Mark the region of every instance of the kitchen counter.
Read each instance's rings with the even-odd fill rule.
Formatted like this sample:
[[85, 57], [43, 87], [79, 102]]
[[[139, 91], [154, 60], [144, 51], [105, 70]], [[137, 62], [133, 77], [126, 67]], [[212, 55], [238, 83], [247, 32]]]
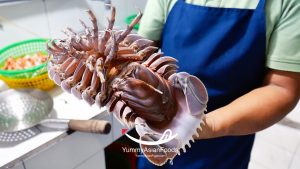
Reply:
[[[38, 128], [43, 131], [35, 136], [29, 139], [19, 143], [15, 145], [0, 145], [0, 168], [9, 168], [26, 159], [53, 145], [67, 137], [68, 135], [67, 131], [61, 131], [52, 129], [48, 129], [44, 127], [40, 126]], [[49, 92], [54, 98], [54, 108], [52, 112], [56, 114], [57, 118], [70, 119], [80, 119], [84, 120], [93, 118], [97, 116], [99, 118], [104, 118], [108, 115], [104, 108], [99, 109], [96, 105], [90, 106], [86, 103], [73, 97], [69, 93], [63, 92], [57, 88], [56, 88]]]

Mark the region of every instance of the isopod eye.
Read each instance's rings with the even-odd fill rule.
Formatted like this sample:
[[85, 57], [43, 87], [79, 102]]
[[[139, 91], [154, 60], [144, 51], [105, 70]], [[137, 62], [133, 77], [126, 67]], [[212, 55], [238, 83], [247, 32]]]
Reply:
[[190, 113], [193, 115], [201, 115], [206, 110], [206, 106], [208, 101], [208, 95], [205, 87], [203, 83], [196, 77], [191, 75], [187, 76], [184, 74], [182, 78], [179, 79], [181, 83], [181, 86], [185, 96], [187, 105], [188, 108]]
[[168, 79], [169, 83], [170, 81], [171, 86], [181, 89], [182, 88], [181, 84], [179, 80], [180, 77], [178, 77], [178, 73], [175, 73], [171, 75]]

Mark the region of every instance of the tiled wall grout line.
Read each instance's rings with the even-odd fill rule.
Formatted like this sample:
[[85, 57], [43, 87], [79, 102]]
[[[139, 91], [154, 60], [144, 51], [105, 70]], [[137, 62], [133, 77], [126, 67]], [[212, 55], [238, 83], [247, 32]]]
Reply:
[[259, 161], [255, 160], [252, 160], [252, 163], [257, 164], [260, 166], [261, 166], [266, 169], [272, 169], [270, 168]]
[[47, 21], [48, 33], [49, 37], [53, 38], [52, 37], [52, 35], [51, 30], [49, 17], [47, 3], [46, 5], [46, 0], [42, 0], [42, 1], [44, 8], [44, 14], [46, 17]]
[[[262, 168], [267, 169], [271, 169], [271, 166], [282, 169], [282, 168], [289, 169], [294, 169], [295, 163], [295, 158], [299, 157], [300, 156], [296, 156], [297, 152], [297, 149], [300, 149], [300, 142], [299, 131], [288, 127], [276, 124], [277, 125], [273, 128], [260, 134], [256, 138], [255, 142], [253, 149], [251, 160], [252, 160], [253, 164], [256, 164]], [[281, 167], [277, 167], [272, 164], [268, 164], [264, 162], [266, 161], [264, 160], [270, 161], [270, 158], [276, 159], [277, 154], [278, 152], [281, 157], [277, 157], [280, 159], [285, 160], [278, 163], [281, 164]], [[284, 138], [281, 138], [280, 132], [284, 132], [283, 134], [288, 137]], [[266, 155], [266, 160], [261, 154], [261, 153]], [[255, 165], [254, 165], [249, 169], [254, 169]], [[273, 139], [278, 140], [272, 142]], [[294, 141], [290, 142], [292, 141], [288, 139], [293, 139]], [[284, 134], [286, 132], [290, 134]], [[269, 152], [265, 152], [269, 150], [271, 151]], [[288, 144], [291, 143], [293, 144]], [[264, 147], [267, 146], [266, 148]], [[252, 158], [255, 157], [257, 158]]]
[[297, 150], [300, 149], [300, 139], [295, 149], [291, 160], [288, 166], [288, 169], [291, 169], [293, 162], [295, 159], [297, 155]]

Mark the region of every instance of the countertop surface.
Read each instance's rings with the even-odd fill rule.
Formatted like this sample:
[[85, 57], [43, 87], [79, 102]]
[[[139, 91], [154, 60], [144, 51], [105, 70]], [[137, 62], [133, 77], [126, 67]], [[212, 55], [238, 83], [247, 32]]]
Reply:
[[[44, 148], [50, 145], [54, 144], [62, 138], [67, 135], [67, 131], [65, 129], [64, 131], [52, 129], [45, 129], [47, 130], [42, 130], [42, 132], [25, 141], [19, 142], [16, 144], [0, 144], [0, 168], [7, 165], [18, 162], [31, 155], [32, 155], [40, 149]], [[100, 108], [96, 105], [91, 106], [81, 100], [77, 99], [70, 94], [62, 91], [58, 87], [49, 92], [52, 97], [53, 95], [54, 103], [54, 107], [51, 113], [55, 114], [57, 118], [66, 119], [78, 119], [85, 120], [90, 119], [100, 114], [106, 113], [105, 108]], [[0, 92], [6, 89], [6, 87], [3, 87], [3, 83], [0, 81]], [[42, 128], [44, 127], [38, 126], [36, 128]]]

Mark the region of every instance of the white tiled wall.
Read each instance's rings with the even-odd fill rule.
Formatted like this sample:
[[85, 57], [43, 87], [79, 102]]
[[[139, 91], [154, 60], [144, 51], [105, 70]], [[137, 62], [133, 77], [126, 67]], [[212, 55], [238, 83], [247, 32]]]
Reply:
[[[299, 153], [298, 154], [293, 157], [293, 160], [290, 166], [290, 169], [299, 169], [300, 167], [300, 157]], [[299, 151], [299, 150], [298, 148], [298, 153]]]
[[87, 25], [92, 25], [92, 24], [88, 17], [88, 15], [85, 11], [90, 8], [89, 7], [86, 1], [80, 0], [63, 0], [65, 1], [57, 0], [50, 0], [46, 1], [45, 0], [46, 4], [47, 14], [50, 31], [52, 37], [59, 38], [65, 36], [62, 32], [61, 30], [66, 29], [64, 28], [69, 27], [77, 31], [81, 31], [84, 29], [81, 25], [79, 21], [79, 19], [83, 20]]
[[[92, 9], [98, 19], [99, 27], [102, 29], [107, 23], [106, 17], [111, 12], [108, 10], [104, 10], [104, 5], [103, 1], [97, 0], [32, 0], [27, 2], [13, 5], [0, 6], [0, 22], [1, 26], [0, 33], [0, 48], [18, 41], [35, 38], [60, 38], [65, 35], [60, 31], [68, 26], [76, 30], [82, 30], [83, 28], [77, 19], [81, 19], [87, 23], [85, 24], [91, 25], [91, 24], [85, 11], [88, 9]], [[116, 7], [117, 11], [115, 26], [118, 29], [122, 29], [126, 28], [125, 18], [133, 14], [137, 13], [139, 9], [143, 10], [147, 0], [112, 0], [112, 4]]]
[[[288, 126], [278, 123], [267, 129], [257, 133], [251, 157], [251, 161], [249, 165], [249, 169], [300, 169], [300, 130], [292, 128]], [[299, 123], [300, 128], [300, 102], [297, 106], [286, 118]]]
[[1, 6], [0, 11], [0, 21], [2, 28], [0, 31], [0, 48], [6, 45], [19, 41], [27, 39], [36, 38], [42, 38], [49, 37], [49, 30], [47, 24], [47, 18], [44, 11], [45, 11], [44, 6], [42, 0], [32, 0], [32, 1], [20, 4], [15, 5]]

